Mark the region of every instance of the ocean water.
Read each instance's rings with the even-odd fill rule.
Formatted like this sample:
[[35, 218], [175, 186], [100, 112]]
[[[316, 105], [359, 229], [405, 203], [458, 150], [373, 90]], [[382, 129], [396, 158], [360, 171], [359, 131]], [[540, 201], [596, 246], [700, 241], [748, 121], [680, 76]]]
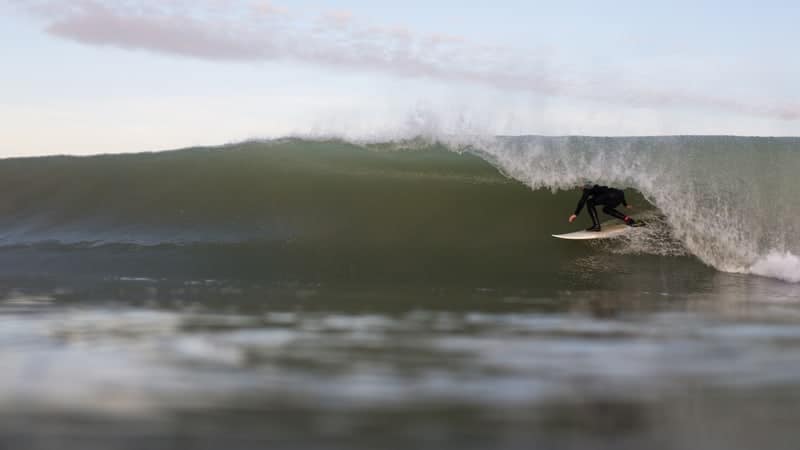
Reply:
[[[11, 448], [380, 448], [717, 449], [794, 448], [800, 417], [800, 227], [795, 217], [800, 213], [800, 139], [719, 137], [591, 138], [449, 136], [393, 142], [286, 139], [146, 154], [0, 160], [0, 443]], [[649, 224], [617, 239], [586, 243], [553, 239], [550, 235], [588, 226], [584, 212], [575, 225], [566, 223], [581, 193], [573, 187], [586, 179], [625, 189], [634, 215]]]

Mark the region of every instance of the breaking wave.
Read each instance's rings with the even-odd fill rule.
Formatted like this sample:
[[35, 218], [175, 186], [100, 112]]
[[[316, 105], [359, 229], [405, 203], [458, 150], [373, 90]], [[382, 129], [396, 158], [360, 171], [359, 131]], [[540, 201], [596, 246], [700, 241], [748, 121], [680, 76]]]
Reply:
[[[169, 267], [211, 265], [235, 270], [245, 259], [251, 272], [323, 274], [382, 270], [385, 276], [423, 277], [446, 266], [453, 276], [473, 270], [526, 274], [552, 271], [552, 260], [595, 252], [656, 255], [670, 257], [690, 255], [721, 271], [747, 273], [800, 282], [800, 221], [800, 188], [795, 180], [800, 170], [800, 139], [731, 137], [509, 137], [441, 136], [393, 142], [352, 143], [341, 140], [282, 139], [225, 146], [143, 154], [9, 159], [0, 162], [0, 261], [5, 269], [85, 267], [97, 270], [118, 265], [131, 274], [169, 259]], [[650, 226], [630, 238], [578, 248], [550, 238], [550, 234], [575, 228], [566, 223], [579, 194], [573, 187], [585, 180], [624, 188]]]

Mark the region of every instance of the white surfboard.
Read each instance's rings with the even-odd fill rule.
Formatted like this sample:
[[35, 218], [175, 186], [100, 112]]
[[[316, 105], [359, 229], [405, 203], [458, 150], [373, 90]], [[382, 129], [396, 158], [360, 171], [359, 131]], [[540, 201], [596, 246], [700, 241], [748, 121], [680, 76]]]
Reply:
[[611, 225], [601, 225], [602, 229], [598, 232], [588, 231], [581, 231], [563, 234], [551, 235], [556, 238], [572, 240], [579, 240], [602, 239], [617, 237], [634, 229], [624, 224], [615, 224]]

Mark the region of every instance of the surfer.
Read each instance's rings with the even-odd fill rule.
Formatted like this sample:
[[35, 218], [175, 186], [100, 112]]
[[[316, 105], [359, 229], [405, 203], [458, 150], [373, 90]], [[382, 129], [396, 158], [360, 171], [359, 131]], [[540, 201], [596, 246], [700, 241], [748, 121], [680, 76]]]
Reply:
[[570, 216], [569, 221], [571, 223], [575, 220], [585, 204], [591, 218], [593, 225], [585, 231], [589, 231], [600, 232], [601, 228], [595, 205], [604, 205], [602, 212], [624, 221], [628, 226], [637, 226], [638, 224], [635, 220], [613, 208], [621, 204], [629, 209], [633, 207], [626, 202], [624, 192], [621, 190], [586, 182], [582, 188], [583, 192], [580, 200], [574, 213]]

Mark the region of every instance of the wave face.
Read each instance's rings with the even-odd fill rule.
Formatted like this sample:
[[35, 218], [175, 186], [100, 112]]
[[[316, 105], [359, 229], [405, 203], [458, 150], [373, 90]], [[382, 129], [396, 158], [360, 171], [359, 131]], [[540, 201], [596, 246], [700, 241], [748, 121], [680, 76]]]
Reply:
[[[478, 274], [521, 278], [557, 272], [562, 262], [604, 252], [673, 255], [691, 254], [720, 271], [752, 273], [798, 281], [800, 189], [795, 178], [800, 171], [800, 139], [716, 137], [606, 138], [572, 137], [447, 137], [400, 142], [357, 144], [334, 140], [319, 141], [288, 139], [148, 154], [12, 159], [0, 161], [0, 263], [6, 270], [83, 270], [121, 274], [164, 275], [183, 269], [199, 276], [215, 275], [319, 279], [363, 276], [390, 279], [455, 278]], [[573, 187], [585, 179], [629, 189], [629, 196], [653, 225], [635, 239], [609, 245], [571, 246], [549, 236], [575, 227], [565, 223], [580, 194]]]

